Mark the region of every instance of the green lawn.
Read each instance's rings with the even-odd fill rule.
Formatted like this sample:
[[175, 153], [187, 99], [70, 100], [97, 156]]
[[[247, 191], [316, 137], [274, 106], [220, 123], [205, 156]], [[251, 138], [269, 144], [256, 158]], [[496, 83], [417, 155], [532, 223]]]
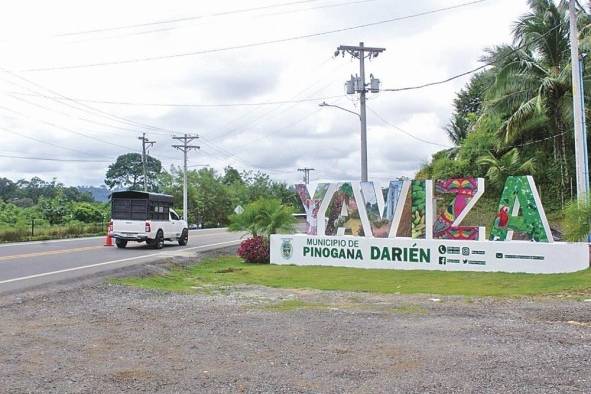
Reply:
[[216, 290], [229, 285], [250, 284], [281, 288], [308, 288], [324, 290], [337, 290], [382, 293], [455, 295], [478, 296], [521, 296], [568, 295], [588, 298], [591, 294], [591, 269], [575, 273], [543, 275], [529, 274], [422, 271], [411, 271], [376, 269], [363, 269], [315, 266], [300, 267], [296, 266], [256, 265], [243, 263], [238, 257], [229, 256], [208, 260], [185, 269], [177, 269], [165, 275], [116, 279], [115, 283], [145, 288], [189, 293]]

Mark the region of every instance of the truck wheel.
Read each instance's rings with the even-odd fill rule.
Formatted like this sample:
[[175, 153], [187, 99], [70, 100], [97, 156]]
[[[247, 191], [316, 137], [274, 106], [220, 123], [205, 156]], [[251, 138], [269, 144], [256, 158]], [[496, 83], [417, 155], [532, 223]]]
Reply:
[[162, 230], [158, 230], [158, 231], [154, 240], [150, 242], [150, 246], [151, 246], [155, 249], [162, 249], [164, 245], [164, 239]]
[[128, 241], [127, 240], [117, 239], [115, 241], [117, 247], [120, 248], [125, 248], [127, 244]]
[[187, 245], [188, 241], [188, 231], [187, 229], [183, 229], [182, 233], [178, 240], [178, 244], [181, 246], [183, 246]]

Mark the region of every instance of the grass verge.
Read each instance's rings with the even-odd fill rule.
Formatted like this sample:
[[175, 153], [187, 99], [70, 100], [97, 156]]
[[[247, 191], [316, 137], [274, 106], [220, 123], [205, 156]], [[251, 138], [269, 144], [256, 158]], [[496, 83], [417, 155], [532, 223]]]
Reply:
[[376, 269], [363, 269], [319, 266], [304, 266], [257, 265], [244, 263], [238, 257], [228, 256], [207, 260], [197, 265], [181, 269], [176, 269], [165, 275], [116, 279], [114, 283], [149, 289], [189, 293], [205, 292], [230, 286], [244, 284], [260, 285], [278, 288], [307, 288], [323, 290], [335, 290], [393, 294], [425, 294], [483, 296], [538, 296], [561, 295], [586, 297], [591, 296], [591, 269], [575, 273], [561, 274], [523, 274], [501, 273], [422, 271], [411, 271]]

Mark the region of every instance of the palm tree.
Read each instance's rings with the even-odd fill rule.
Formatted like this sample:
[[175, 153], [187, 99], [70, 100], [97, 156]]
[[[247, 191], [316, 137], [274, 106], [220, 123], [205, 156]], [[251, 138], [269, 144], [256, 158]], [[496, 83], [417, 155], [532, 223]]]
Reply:
[[529, 175], [534, 174], [536, 169], [534, 159], [532, 158], [522, 163], [517, 148], [513, 148], [498, 158], [491, 153], [481, 156], [477, 161], [478, 164], [487, 168], [486, 176], [493, 186], [498, 189], [502, 188], [508, 176], [517, 175]]
[[467, 135], [469, 131], [470, 124], [468, 120], [464, 117], [456, 113], [453, 116], [448, 125], [444, 128], [447, 133], [449, 138], [454, 145], [458, 146], [461, 142]]
[[516, 23], [513, 30], [514, 46], [500, 46], [488, 51], [487, 61], [495, 63], [496, 79], [489, 91], [487, 110], [502, 116], [504, 121], [499, 131], [506, 143], [539, 139], [544, 136], [553, 139], [554, 159], [560, 163], [563, 183], [568, 176], [568, 167], [566, 142], [567, 132], [571, 130], [572, 116], [572, 95], [569, 41], [566, 8], [562, 5], [557, 6], [552, 0], [528, 0], [530, 12], [522, 16]]
[[293, 215], [294, 211], [293, 208], [285, 206], [277, 199], [272, 199], [262, 198], [247, 205], [242, 213], [231, 215], [229, 229], [232, 231], [248, 231], [253, 237], [264, 236], [268, 238], [271, 234], [282, 233], [292, 233], [295, 229], [295, 219]]

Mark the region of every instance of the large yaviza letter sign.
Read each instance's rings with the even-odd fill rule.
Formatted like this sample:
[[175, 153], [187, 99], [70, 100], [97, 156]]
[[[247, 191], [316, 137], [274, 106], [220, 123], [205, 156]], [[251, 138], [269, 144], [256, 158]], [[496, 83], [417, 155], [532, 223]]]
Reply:
[[322, 183], [317, 186], [312, 198], [306, 185], [296, 185], [296, 190], [304, 207], [307, 224], [306, 234], [288, 235], [272, 235], [271, 240], [271, 261], [276, 264], [329, 265], [372, 268], [425, 269], [463, 270], [549, 273], [578, 271], [587, 267], [589, 261], [587, 244], [554, 242], [533, 178], [529, 176], [514, 176], [507, 179], [494, 221], [491, 225], [489, 239], [485, 240], [485, 226], [463, 226], [463, 221], [484, 193], [485, 185], [483, 178], [458, 178], [443, 180], [402, 180], [390, 181], [387, 190], [372, 182], [354, 182]]

